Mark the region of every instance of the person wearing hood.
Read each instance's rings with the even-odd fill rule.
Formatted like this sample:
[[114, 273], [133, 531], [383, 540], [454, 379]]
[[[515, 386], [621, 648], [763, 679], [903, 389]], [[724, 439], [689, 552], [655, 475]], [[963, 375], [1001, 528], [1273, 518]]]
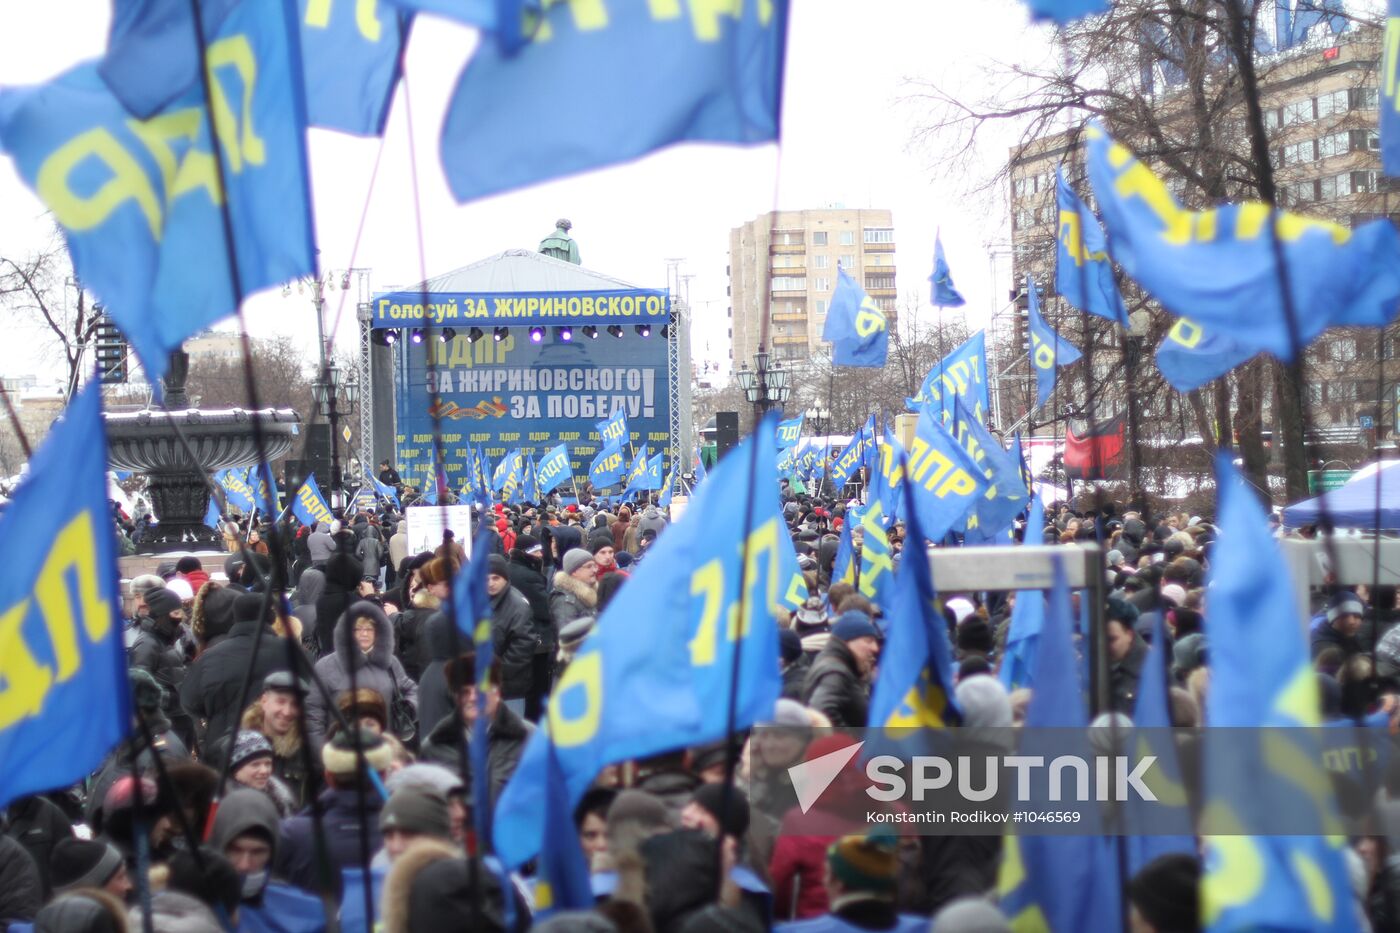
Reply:
[[1110, 596], [1107, 602], [1106, 619], [1106, 646], [1109, 664], [1110, 711], [1131, 715], [1134, 710], [1142, 669], [1147, 653], [1147, 644], [1134, 630], [1139, 612], [1132, 604]]
[[302, 631], [308, 633], [315, 633], [317, 629], [316, 603], [324, 591], [326, 582], [324, 572], [318, 569], [306, 568], [297, 581], [295, 589], [291, 597], [292, 615], [301, 623]]
[[617, 517], [610, 527], [613, 537], [614, 548], [619, 551], [626, 550], [625, 544], [627, 532], [631, 526], [632, 512], [630, 508], [624, 505], [619, 508]]
[[331, 533], [329, 524], [325, 522], [318, 522], [312, 532], [307, 537], [306, 541], [312, 568], [323, 569], [337, 548], [336, 543]]
[[510, 564], [502, 555], [492, 554], [487, 557], [486, 587], [492, 610], [491, 628], [494, 656], [501, 664], [501, 697], [508, 701], [519, 701], [512, 704], [519, 713], [524, 713], [524, 702], [532, 687], [532, 666], [538, 642], [529, 601], [509, 583]]
[[351, 554], [334, 554], [323, 567], [325, 578], [325, 587], [316, 602], [317, 627], [315, 633], [318, 657], [323, 658], [333, 651], [335, 630], [338, 622], [350, 605], [359, 599], [358, 589], [362, 576], [362, 563]]
[[[324, 928], [324, 917], [321, 902], [316, 898], [285, 883], [280, 868], [287, 845], [280, 830], [278, 813], [270, 799], [262, 793], [246, 788], [237, 788], [226, 793], [219, 806], [210, 834], [209, 845], [226, 858], [240, 877], [241, 889], [240, 914], [252, 914], [255, 922], [251, 929], [311, 930]], [[322, 926], [305, 925], [305, 920], [318, 918]], [[302, 923], [286, 923], [295, 917]], [[314, 885], [305, 890], [318, 890]]]
[[879, 633], [868, 615], [857, 610], [850, 610], [842, 614], [832, 627], [829, 640], [813, 662], [803, 687], [804, 705], [827, 716], [833, 726], [866, 727], [870, 695], [870, 681], [880, 649]]
[[548, 582], [544, 574], [542, 542], [530, 534], [521, 534], [516, 541], [516, 548], [510, 552], [508, 570], [510, 585], [524, 596], [529, 603], [536, 639], [536, 650], [531, 662], [531, 685], [526, 697], [525, 716], [532, 721], [538, 719], [550, 687], [552, 671], [552, 659], [556, 650], [556, 634], [550, 619]]
[[371, 524], [366, 526], [364, 534], [357, 546], [355, 553], [362, 563], [362, 579], [380, 581], [382, 565], [385, 553], [379, 528]]
[[316, 663], [315, 668], [320, 682], [307, 700], [307, 728], [313, 749], [318, 749], [324, 744], [330, 718], [330, 706], [342, 692], [366, 689], [375, 691], [383, 699], [386, 709], [392, 709], [394, 696], [401, 696], [416, 708], [419, 687], [406, 674], [400, 662], [393, 654], [393, 629], [382, 609], [370, 602], [362, 601], [350, 605], [335, 626], [334, 651]]
[[[242, 594], [232, 598], [234, 623], [227, 637], [198, 657], [189, 668], [179, 691], [181, 704], [191, 717], [206, 720], [205, 741], [210, 744], [225, 739], [235, 728], [241, 712], [238, 705], [251, 664], [252, 676], [249, 684], [260, 684], [270, 674], [287, 668], [286, 645], [271, 630], [276, 600], [269, 601], [264, 612], [264, 594]], [[263, 636], [258, 644], [259, 628]]]
[[638, 525], [638, 534], [650, 531], [658, 537], [667, 525], [667, 520], [655, 505], [648, 505], [643, 513]]
[[[468, 745], [467, 761], [470, 769], [470, 745], [474, 723], [478, 714], [474, 654], [462, 654], [445, 667], [446, 678], [458, 705], [458, 710], [447, 714], [434, 726], [421, 750], [420, 760], [440, 764], [456, 770], [462, 759], [461, 749], [464, 743]], [[489, 796], [493, 806], [503, 788], [518, 766], [527, 741], [535, 729], [501, 701], [500, 681], [501, 665], [498, 656], [491, 664], [485, 701], [485, 711], [489, 724], [487, 730], [487, 760]], [[463, 776], [467, 786], [471, 786], [470, 772]]]
[[185, 610], [180, 597], [170, 589], [162, 587], [149, 590], [144, 598], [148, 614], [138, 620], [138, 634], [128, 650], [128, 667], [148, 672], [163, 689], [162, 710], [184, 745], [188, 748], [193, 742], [193, 722], [180, 707], [177, 699], [179, 690], [186, 674], [184, 659], [177, 645], [183, 629]]
[[189, 628], [197, 647], [197, 652], [203, 652], [222, 642], [231, 630], [235, 621], [233, 603], [240, 591], [217, 583], [208, 582], [198, 590], [190, 607]]
[[[511, 909], [507, 911], [499, 873], [489, 868], [483, 871], [479, 858], [465, 858], [455, 846], [437, 839], [418, 839], [396, 860], [385, 882], [382, 907], [383, 929], [389, 933], [433, 933], [462, 930], [477, 933], [493, 933], [524, 929], [528, 925], [529, 909], [512, 885], [508, 893], [513, 899]], [[514, 926], [508, 927], [505, 920], [511, 915], [517, 918]]]
[[593, 556], [587, 551], [580, 548], [574, 548], [564, 553], [561, 563], [561, 569], [555, 574], [549, 600], [551, 620], [556, 631], [561, 631], [572, 622], [581, 617], [596, 615], [598, 566]]

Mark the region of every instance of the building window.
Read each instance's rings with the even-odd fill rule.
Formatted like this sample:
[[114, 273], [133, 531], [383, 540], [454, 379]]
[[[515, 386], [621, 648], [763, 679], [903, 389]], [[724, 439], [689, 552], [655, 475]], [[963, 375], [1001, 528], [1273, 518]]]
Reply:
[[813, 257], [813, 262], [814, 268], [821, 269], [825, 269], [829, 267], [830, 257], [828, 254], [815, 254]]
[[780, 231], [775, 234], [775, 241], [778, 245], [791, 246], [799, 246], [804, 245], [804, 234], [800, 231]]
[[1379, 131], [1375, 130], [1356, 129], [1349, 131], [1349, 147], [1351, 151], [1379, 151], [1380, 147]]
[[828, 245], [828, 233], [824, 231], [818, 231], [813, 233], [813, 246], [824, 246]]
[[856, 259], [855, 254], [849, 253], [840, 255], [839, 262], [841, 268], [851, 271], [856, 268]]
[[1311, 97], [1303, 100], [1284, 105], [1282, 109], [1282, 126], [1288, 126], [1311, 121], [1315, 119], [1314, 103]]
[[1357, 398], [1357, 384], [1352, 381], [1333, 381], [1328, 384], [1328, 401], [1333, 403], [1348, 402], [1355, 402]]
[[814, 279], [813, 280], [813, 288], [819, 292], [825, 292], [830, 291], [830, 278], [819, 277]]
[[1350, 183], [1350, 193], [1371, 193], [1377, 191], [1377, 171], [1357, 171], [1349, 173]]
[[1374, 87], [1350, 88], [1350, 101], [1352, 109], [1363, 110], [1378, 110], [1378, 88]]
[[840, 231], [840, 245], [847, 246], [854, 245], [854, 231], [848, 230]]
[[774, 276], [771, 281], [771, 291], [806, 291], [806, 277]]
[[1354, 338], [1346, 337], [1338, 337], [1331, 341], [1328, 348], [1328, 355], [1333, 362], [1351, 362], [1357, 360], [1357, 343]]
[[881, 297], [876, 299], [877, 305], [888, 314], [893, 313], [896, 309], [896, 299], [888, 297]]
[[1324, 158], [1344, 154], [1351, 150], [1351, 135], [1346, 131], [1325, 135], [1317, 140], [1317, 158]]
[[1290, 165], [1315, 161], [1318, 157], [1314, 140], [1306, 140], [1301, 142], [1282, 147], [1282, 165]]
[[867, 290], [886, 290], [895, 288], [895, 274], [890, 274], [880, 273], [878, 274], [867, 274], [865, 277], [865, 286]]
[[818, 315], [826, 315], [828, 303], [826, 299], [816, 299], [816, 311]]
[[1324, 388], [1322, 383], [1314, 382], [1308, 384], [1308, 402], [1312, 405], [1321, 405], [1324, 401]]
[[1280, 118], [1278, 108], [1265, 110], [1263, 114], [1265, 129], [1269, 131], [1277, 130], [1280, 125]]
[[863, 235], [865, 244], [893, 244], [893, 228], [864, 228]]

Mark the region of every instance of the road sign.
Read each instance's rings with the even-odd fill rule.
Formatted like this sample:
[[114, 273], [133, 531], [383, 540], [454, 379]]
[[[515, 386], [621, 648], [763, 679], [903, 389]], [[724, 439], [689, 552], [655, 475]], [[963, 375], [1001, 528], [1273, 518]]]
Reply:
[[1372, 430], [1375, 426], [1374, 418], [1369, 415], [1359, 415], [1358, 422], [1360, 427], [1365, 430]]
[[1334, 490], [1344, 485], [1354, 474], [1354, 470], [1316, 470], [1308, 472], [1308, 482], [1309, 492], [1313, 494]]
[[346, 443], [350, 443], [352, 436], [351, 428], [347, 425], [342, 430], [341, 435]]

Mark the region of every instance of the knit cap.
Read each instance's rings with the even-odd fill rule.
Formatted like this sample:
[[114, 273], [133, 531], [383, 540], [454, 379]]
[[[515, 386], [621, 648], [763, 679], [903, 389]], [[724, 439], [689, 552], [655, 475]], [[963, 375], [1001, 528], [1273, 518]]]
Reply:
[[55, 846], [50, 857], [50, 872], [54, 889], [59, 893], [78, 887], [102, 887], [114, 876], [123, 863], [122, 855], [113, 845], [97, 840], [85, 840], [70, 836], [59, 840]]
[[379, 821], [381, 831], [395, 830], [447, 839], [451, 836], [447, 799], [443, 794], [420, 785], [401, 786], [391, 794], [382, 809]]
[[590, 552], [581, 548], [573, 548], [566, 552], [561, 562], [563, 571], [567, 574], [572, 574], [581, 567], [595, 559]]
[[230, 773], [235, 772], [244, 765], [262, 757], [272, 758], [274, 754], [273, 747], [269, 741], [262, 733], [251, 730], [240, 730], [235, 739], [229, 765]]
[[899, 865], [894, 837], [886, 835], [847, 835], [833, 842], [827, 850], [827, 864], [832, 875], [848, 888], [893, 896], [897, 885]]
[[849, 642], [860, 637], [880, 638], [879, 633], [869, 616], [858, 610], [848, 610], [839, 617], [831, 629], [831, 635], [843, 642]]

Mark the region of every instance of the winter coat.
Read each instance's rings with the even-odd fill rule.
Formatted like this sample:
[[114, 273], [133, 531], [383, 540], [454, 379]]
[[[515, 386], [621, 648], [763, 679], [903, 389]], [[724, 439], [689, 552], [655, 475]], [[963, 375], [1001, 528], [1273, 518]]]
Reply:
[[597, 593], [595, 588], [560, 571], [555, 574], [549, 597], [550, 617], [556, 634], [570, 623], [582, 617], [596, 615]]
[[45, 797], [36, 795], [22, 798], [11, 803], [7, 809], [9, 824], [5, 834], [20, 843], [33, 859], [39, 874], [44, 897], [48, 898], [52, 894], [50, 858], [53, 850], [61, 839], [71, 837], [74, 833], [67, 817], [59, 807]]
[[407, 536], [405, 531], [398, 531], [389, 538], [389, 559], [391, 567], [399, 568], [407, 557]]
[[624, 506], [619, 511], [617, 520], [612, 523], [611, 528], [615, 550], [620, 551], [625, 550], [624, 546], [626, 534], [630, 526], [631, 517], [631, 510]]
[[539, 643], [529, 601], [515, 588], [508, 586], [492, 600], [492, 639], [494, 655], [501, 663], [501, 694], [504, 699], [523, 698], [529, 694], [532, 686], [532, 665]]
[[342, 615], [351, 604], [359, 599], [357, 588], [362, 577], [360, 561], [350, 555], [336, 554], [324, 567], [325, 587], [321, 595], [316, 601], [316, 639], [318, 657], [324, 657], [332, 651], [333, 633]]
[[316, 602], [324, 592], [326, 580], [323, 571], [315, 568], [306, 568], [299, 577], [291, 601], [293, 606], [292, 615], [301, 622], [303, 633], [315, 633], [317, 629]]
[[426, 620], [424, 641], [431, 659], [425, 666], [419, 681], [418, 707], [419, 723], [418, 736], [425, 736], [441, 719], [452, 711], [454, 700], [445, 675], [445, 665], [454, 655], [454, 644], [458, 651], [467, 650], [466, 637], [458, 633], [454, 639], [455, 625], [440, 611], [436, 611]]
[[0, 836], [0, 925], [5, 921], [30, 921], [38, 913], [44, 901], [42, 882], [37, 868], [31, 856], [20, 843], [6, 836]]
[[[227, 637], [206, 651], [190, 666], [179, 692], [180, 703], [192, 718], [207, 720], [206, 741], [216, 741], [232, 732], [240, 713], [239, 703], [250, 659], [254, 659], [254, 646], [259, 625], [254, 620], [236, 622]], [[289, 669], [286, 645], [270, 628], [264, 628], [261, 642], [258, 646], [249, 683], [249, 697], [256, 697], [267, 674]]]
[[399, 659], [408, 675], [417, 682], [421, 683], [422, 673], [432, 658], [427, 639], [426, 628], [428, 619], [439, 611], [440, 600], [423, 587], [413, 595], [410, 606], [392, 617], [395, 642], [395, 654]]
[[[390, 709], [396, 691], [416, 707], [419, 687], [406, 674], [398, 659], [393, 656], [393, 631], [388, 619], [379, 608], [369, 603], [358, 603], [341, 616], [335, 627], [333, 653], [316, 662], [315, 671], [329, 694], [314, 685], [306, 705], [307, 726], [312, 747], [319, 753], [332, 719], [330, 709], [341, 693], [355, 689], [371, 689], [382, 697], [386, 710]], [[374, 621], [375, 641], [368, 655], [361, 652], [354, 640], [353, 627], [355, 618], [368, 617]], [[352, 687], [352, 667], [355, 675]]]
[[582, 529], [575, 525], [558, 525], [550, 531], [555, 544], [555, 556], [562, 561], [562, 557], [569, 549], [582, 548], [584, 539]]
[[170, 717], [184, 716], [178, 700], [180, 687], [186, 675], [186, 669], [183, 657], [173, 640], [167, 640], [155, 621], [148, 617], [142, 617], [137, 621], [138, 633], [128, 650], [128, 666], [145, 670], [166, 690], [161, 709]]
[[1133, 645], [1123, 660], [1111, 662], [1109, 672], [1110, 703], [1111, 711], [1118, 712], [1131, 716], [1134, 711], [1141, 672], [1147, 653], [1147, 645], [1141, 638], [1134, 636]]
[[[493, 807], [504, 786], [517, 769], [527, 741], [535, 728], [501, 702], [487, 731], [487, 768], [489, 775], [489, 795]], [[441, 764], [456, 771], [459, 767], [461, 742], [466, 741], [470, 750], [470, 729], [457, 728], [455, 715], [449, 712], [431, 731], [420, 753], [419, 760]], [[467, 773], [463, 775], [467, 786], [471, 786], [470, 757], [469, 752]]]
[[641, 550], [640, 545], [640, 530], [639, 525], [640, 521], [639, 517], [634, 516], [630, 523], [624, 535], [622, 550], [626, 551], [635, 555], [639, 555]]
[[867, 726], [869, 699], [869, 687], [859, 670], [854, 656], [844, 642], [832, 637], [814, 661], [805, 681], [803, 692], [805, 705], [826, 715], [834, 726], [863, 727]]
[[[319, 795], [326, 848], [338, 889], [342, 869], [361, 865], [361, 812], [365, 814], [364, 822], [370, 853], [377, 851], [383, 845], [379, 825], [379, 815], [384, 799], [371, 787], [367, 787], [362, 795], [357, 789], [327, 789]], [[274, 856], [273, 873], [305, 891], [320, 891], [314, 822], [311, 813], [304, 812], [281, 821], [281, 839]]]
[[538, 643], [535, 652], [553, 656], [556, 643], [555, 633], [551, 621], [548, 583], [543, 573], [541, 560], [517, 549], [512, 551], [509, 558], [508, 578], [512, 588], [520, 592], [528, 601]]
[[307, 537], [307, 545], [311, 561], [315, 564], [322, 564], [327, 561], [336, 550], [336, 544], [329, 532], [328, 526], [324, 523], [318, 523], [315, 531]]
[[367, 579], [378, 579], [383, 553], [382, 541], [377, 528], [369, 527], [356, 550], [356, 554], [363, 563], [363, 576]]
[[649, 506], [644, 512], [638, 524], [638, 535], [649, 530], [654, 532], [659, 536], [666, 526], [667, 522], [665, 518], [655, 506]]
[[1335, 646], [1342, 651], [1344, 658], [1348, 659], [1364, 650], [1362, 644], [1357, 637], [1344, 635], [1325, 620], [1312, 631], [1310, 642], [1311, 659], [1315, 659], [1328, 647]]

